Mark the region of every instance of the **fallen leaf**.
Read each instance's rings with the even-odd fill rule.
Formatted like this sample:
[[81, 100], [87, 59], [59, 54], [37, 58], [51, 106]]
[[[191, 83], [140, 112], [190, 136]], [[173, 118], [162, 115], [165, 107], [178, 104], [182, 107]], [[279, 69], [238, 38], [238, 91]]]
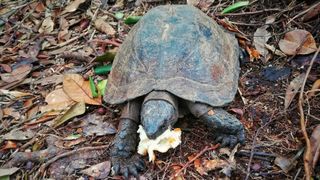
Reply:
[[44, 12], [46, 8], [42, 2], [37, 2], [37, 4], [35, 8], [35, 11], [39, 13]]
[[168, 179], [173, 180], [183, 180], [186, 178], [184, 178], [182, 173], [178, 174], [176, 174], [180, 171], [181, 167], [180, 165], [173, 165], [171, 166], [172, 170], [171, 177]]
[[12, 69], [10, 65], [6, 64], [0, 64], [0, 65], [4, 71], [8, 73], [12, 72]]
[[99, 80], [97, 85], [98, 91], [98, 93], [102, 95], [103, 97], [105, 94], [106, 88], [108, 80], [106, 79], [101, 81], [100, 82]]
[[32, 138], [35, 134], [35, 133], [29, 130], [24, 131], [20, 130], [13, 130], [8, 133], [4, 135], [3, 136], [2, 138], [6, 140], [19, 140], [17, 141], [23, 140], [27, 140]]
[[14, 168], [4, 169], [0, 168], [0, 179], [5, 178], [3, 177], [9, 176], [13, 174], [19, 170], [20, 169], [16, 167], [12, 167]]
[[8, 83], [10, 83], [23, 79], [30, 73], [32, 69], [32, 65], [28, 64], [24, 64], [14, 69], [13, 70], [11, 73], [6, 73], [0, 74], [2, 80]]
[[113, 36], [117, 33], [116, 32], [112, 26], [102, 18], [99, 18], [95, 20], [94, 24], [97, 29], [98, 30], [107, 34], [108, 35]]
[[244, 111], [242, 109], [238, 108], [231, 108], [230, 111], [231, 111], [239, 115], [240, 115], [241, 118], [244, 114]]
[[320, 11], [320, 2], [318, 3], [313, 5], [313, 7], [311, 7], [311, 9], [302, 17], [302, 21], [305, 22], [306, 22], [315, 18], [319, 17]]
[[312, 166], [314, 169], [318, 161], [320, 153], [320, 125], [318, 125], [313, 131], [311, 137], [310, 136], [311, 152], [312, 155], [310, 156], [313, 157], [312, 164]]
[[275, 48], [273, 45], [265, 44], [265, 46], [268, 50], [277, 55], [281, 57], [285, 57], [286, 55], [281, 51]]
[[288, 173], [295, 165], [296, 167], [297, 161], [297, 157], [298, 159], [301, 155], [304, 149], [303, 147], [302, 149], [298, 151], [296, 155], [290, 158], [283, 157], [281, 156], [277, 156], [275, 159], [274, 163], [278, 166], [286, 173]]
[[286, 90], [285, 99], [285, 101], [284, 106], [285, 110], [289, 107], [293, 99], [298, 92], [302, 85], [303, 81], [305, 77], [305, 73], [303, 73], [293, 79], [290, 83]]
[[4, 95], [8, 96], [12, 99], [14, 99], [26, 96], [30, 96], [32, 95], [31, 93], [27, 93], [18, 91], [12, 91], [1, 89], [0, 90], [0, 95]]
[[1, 150], [16, 149], [17, 148], [17, 144], [14, 142], [9, 140], [5, 142], [5, 143], [1, 148]]
[[56, 128], [58, 127], [72, 118], [82, 114], [85, 113], [85, 103], [83, 102], [79, 102], [75, 104], [68, 110], [66, 112], [63, 116], [59, 117], [54, 120], [53, 127]]
[[310, 98], [316, 95], [315, 94], [315, 93], [320, 91], [320, 79], [319, 79], [314, 82], [312, 87], [309, 93], [308, 94], [308, 98]]
[[83, 128], [83, 134], [86, 136], [90, 136], [94, 135], [99, 136], [103, 136], [109, 134], [114, 134], [118, 131], [117, 130], [114, 126], [114, 125], [108, 122], [103, 122], [104, 117], [100, 115], [94, 114], [92, 113], [85, 118]]
[[46, 33], [44, 34], [52, 32], [54, 28], [54, 23], [51, 17], [50, 16], [46, 18], [45, 18], [41, 25], [41, 26], [38, 31], [40, 33]]
[[[207, 175], [207, 173], [203, 167], [201, 163], [201, 160], [199, 159], [195, 159], [194, 161], [194, 165], [197, 172], [201, 175]], [[196, 156], [194, 155], [190, 155], [192, 156], [188, 156], [188, 160], [190, 161], [191, 160]]]
[[8, 107], [10, 108], [5, 108], [1, 109], [3, 110], [3, 113], [4, 117], [10, 116], [15, 118], [16, 120], [20, 119], [21, 115], [17, 110], [17, 109], [12, 108]]
[[80, 172], [87, 175], [95, 178], [96, 179], [103, 179], [107, 178], [110, 172], [111, 168], [111, 163], [110, 161], [106, 161], [92, 166], [88, 168], [81, 171]]
[[70, 141], [64, 142], [63, 145], [64, 149], [65, 147], [69, 148], [79, 144], [83, 142], [86, 142], [86, 138], [82, 138], [84, 137], [80, 138]]
[[63, 90], [62, 88], [58, 89], [57, 89], [51, 92], [46, 96], [45, 101], [47, 104], [46, 106], [42, 106], [40, 107], [40, 111], [43, 113], [50, 112], [49, 114], [51, 115], [55, 115], [59, 114], [66, 109], [67, 109], [72, 106], [71, 105], [75, 103]]
[[79, 5], [85, 2], [85, 0], [76, 0], [72, 1], [69, 5], [68, 4], [64, 10], [61, 14], [62, 15], [66, 13], [68, 13], [76, 11], [78, 9]]
[[252, 62], [255, 60], [260, 58], [260, 53], [254, 48], [247, 46], [246, 47], [246, 51], [248, 52], [251, 63]]
[[63, 17], [61, 17], [59, 23], [60, 27], [59, 28], [60, 30], [58, 34], [58, 40], [60, 44], [61, 42], [69, 39], [70, 37], [69, 31], [68, 30], [69, 26], [69, 22]]
[[38, 115], [39, 110], [39, 106], [36, 106], [27, 111], [27, 119], [29, 120], [35, 117], [36, 117], [37, 113]]
[[269, 56], [269, 52], [267, 48], [266, 49], [265, 44], [267, 44], [267, 42], [271, 37], [271, 33], [267, 31], [268, 26], [265, 25], [257, 29], [254, 34], [253, 41], [253, 45], [254, 45], [256, 49], [263, 58], [263, 62], [266, 62], [270, 59], [267, 59], [271, 56]]
[[128, 16], [124, 21], [124, 23], [128, 25], [132, 25], [138, 22], [142, 17], [143, 16]]
[[284, 53], [288, 55], [304, 54], [309, 54], [315, 52], [317, 48], [316, 45], [316, 43], [311, 33], [305, 30], [298, 29], [289, 32], [285, 34], [284, 39], [281, 39], [279, 42], [279, 47]]
[[42, 78], [33, 82], [33, 84], [41, 84], [43, 86], [51, 84], [56, 85], [63, 82], [63, 75], [59, 75], [61, 74], [57, 75], [54, 75]]
[[91, 93], [89, 81], [84, 81], [83, 77], [81, 75], [75, 74], [67, 74], [65, 75], [64, 76], [63, 85], [63, 89], [66, 94], [72, 99], [77, 102], [84, 102], [88, 104], [97, 105], [101, 105], [101, 97], [93, 98]]

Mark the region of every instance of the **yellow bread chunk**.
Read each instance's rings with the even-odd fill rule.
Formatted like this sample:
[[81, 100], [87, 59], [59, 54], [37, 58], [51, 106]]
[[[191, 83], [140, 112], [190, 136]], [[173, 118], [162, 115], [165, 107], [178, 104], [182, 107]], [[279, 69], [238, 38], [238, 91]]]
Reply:
[[156, 158], [154, 152], [155, 151], [157, 151], [163, 153], [167, 152], [170, 148], [176, 148], [181, 142], [181, 129], [177, 128], [173, 130], [168, 129], [162, 134], [155, 139], [149, 139], [146, 134], [145, 131], [141, 125], [140, 124], [138, 131], [137, 131], [140, 135], [140, 141], [138, 147], [138, 153], [142, 155], [149, 155], [149, 162], [154, 162]]

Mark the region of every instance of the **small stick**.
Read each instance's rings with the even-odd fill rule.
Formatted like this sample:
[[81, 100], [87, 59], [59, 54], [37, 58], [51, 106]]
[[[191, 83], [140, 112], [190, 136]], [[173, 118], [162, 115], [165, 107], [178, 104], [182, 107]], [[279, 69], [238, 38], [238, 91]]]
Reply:
[[301, 90], [300, 91], [298, 104], [300, 116], [300, 124], [302, 132], [306, 142], [306, 150], [304, 154], [304, 168], [306, 176], [306, 179], [309, 180], [311, 179], [312, 172], [310, 162], [312, 157], [311, 150], [311, 145], [310, 140], [306, 131], [306, 126], [304, 117], [303, 104], [304, 99], [303, 96], [305, 85], [309, 74], [312, 68], [314, 62], [320, 50], [320, 46], [319, 46], [311, 61], [306, 73], [306, 75], [302, 84]]
[[276, 8], [274, 9], [270, 9], [260, 10], [252, 12], [249, 12], [235, 13], [219, 14], [215, 14], [215, 16], [237, 16], [250, 15], [262, 13], [266, 12], [275, 11], [281, 11], [281, 9]]
[[217, 144], [211, 147], [206, 146], [206, 147], [193, 158], [186, 163], [174, 176], [175, 177], [176, 177], [185, 169], [193, 162], [203, 154], [208, 151], [214, 150], [218, 148], [220, 145], [221, 144]]
[[107, 44], [113, 45], [117, 47], [119, 47], [121, 44], [114, 41], [108, 40], [109, 39], [103, 40], [98, 39], [95, 39], [91, 40], [91, 42], [95, 42]]

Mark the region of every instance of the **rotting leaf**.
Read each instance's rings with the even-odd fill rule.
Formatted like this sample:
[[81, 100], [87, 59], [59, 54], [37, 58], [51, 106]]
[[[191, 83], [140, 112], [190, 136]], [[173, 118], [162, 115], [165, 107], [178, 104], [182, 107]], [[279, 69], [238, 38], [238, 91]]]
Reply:
[[284, 106], [285, 110], [289, 107], [293, 99], [298, 92], [302, 85], [303, 81], [305, 77], [305, 73], [303, 73], [293, 79], [290, 83], [286, 90], [285, 99], [285, 101]]
[[67, 109], [72, 106], [71, 105], [75, 103], [63, 90], [62, 87], [51, 92], [46, 96], [45, 101], [48, 104], [40, 107], [40, 111], [43, 113], [49, 112], [49, 115], [55, 115], [59, 114], [66, 109]]
[[317, 47], [316, 48], [316, 43], [311, 33], [305, 30], [298, 29], [289, 32], [285, 34], [284, 39], [281, 39], [279, 42], [279, 47], [285, 54], [290, 55], [303, 54], [303, 55], [312, 53], [316, 51]]
[[3, 136], [2, 138], [6, 140], [18, 140], [18, 141], [22, 140], [26, 140], [31, 139], [34, 135], [35, 133], [29, 130], [25, 131], [17, 130], [13, 130]]
[[237, 10], [248, 5], [249, 5], [249, 1], [240, 1], [238, 2], [237, 2], [229, 6], [223, 10], [221, 14], [224, 14], [236, 11]]
[[262, 26], [264, 27], [257, 28], [257, 29], [254, 34], [253, 41], [253, 43], [256, 49], [263, 58], [263, 62], [267, 62], [269, 59], [270, 58], [268, 49], [265, 46], [265, 45], [270, 38], [271, 37], [271, 33], [267, 31], [267, 27], [269, 26]]
[[23, 79], [30, 73], [32, 69], [32, 65], [28, 64], [23, 64], [18, 67], [14, 69], [13, 70], [11, 73], [6, 73], [0, 74], [2, 80], [8, 83], [10, 83]]
[[311, 157], [313, 157], [312, 164], [312, 166], [314, 169], [318, 161], [320, 154], [320, 125], [318, 125], [313, 131], [313, 132], [310, 138], [311, 150], [311, 155], [312, 153]]
[[320, 79], [319, 79], [314, 82], [312, 87], [309, 93], [308, 94], [308, 98], [310, 98], [314, 96], [315, 96], [317, 90], [318, 92], [320, 89]]
[[85, 0], [76, 0], [72, 1], [69, 5], [68, 4], [64, 10], [61, 14], [62, 15], [66, 13], [68, 13], [76, 11], [78, 9], [79, 5], [85, 2]]
[[89, 81], [84, 81], [83, 77], [81, 75], [75, 74], [68, 74], [64, 75], [63, 85], [63, 89], [66, 94], [72, 99], [77, 102], [84, 102], [88, 104], [97, 105], [101, 105], [101, 97], [94, 98], [92, 97], [90, 88]]
[[41, 33], [46, 33], [44, 34], [52, 32], [54, 28], [54, 23], [51, 17], [51, 16], [47, 17], [43, 20], [43, 21], [40, 28], [39, 28], [38, 32]]
[[95, 20], [94, 24], [97, 29], [98, 30], [107, 34], [108, 35], [113, 36], [117, 33], [116, 32], [112, 26], [102, 18], [99, 18]]
[[14, 99], [26, 96], [30, 96], [32, 95], [31, 93], [27, 93], [18, 91], [12, 91], [1, 89], [0, 90], [0, 95], [4, 95], [8, 96], [12, 99]]
[[110, 172], [111, 168], [111, 163], [110, 161], [106, 161], [92, 166], [88, 168], [81, 171], [80, 172], [87, 175], [92, 177], [96, 179], [103, 179], [107, 178]]
[[56, 128], [58, 127], [72, 118], [82, 114], [85, 113], [85, 103], [83, 102], [79, 102], [75, 104], [67, 111], [66, 112], [62, 117], [58, 117], [57, 120], [56, 118], [53, 124], [53, 127]]
[[15, 173], [20, 169], [16, 167], [12, 167], [14, 168], [4, 169], [0, 168], [0, 179], [2, 179], [4, 177], [9, 176]]

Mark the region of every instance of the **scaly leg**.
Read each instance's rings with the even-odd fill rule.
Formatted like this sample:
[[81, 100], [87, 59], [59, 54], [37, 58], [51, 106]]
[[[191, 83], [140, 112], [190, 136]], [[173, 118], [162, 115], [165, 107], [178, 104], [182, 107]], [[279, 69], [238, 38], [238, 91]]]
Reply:
[[127, 178], [131, 175], [138, 176], [138, 172], [143, 170], [145, 166], [144, 162], [140, 155], [137, 154], [138, 135], [137, 132], [139, 121], [139, 117], [141, 102], [137, 100], [131, 101], [126, 104], [123, 109], [119, 125], [119, 129], [114, 141], [111, 151], [111, 161], [113, 169], [116, 174], [122, 174]]
[[245, 140], [245, 134], [243, 126], [239, 120], [238, 119], [221, 108], [212, 108], [212, 107], [205, 104], [199, 103], [187, 102], [187, 105], [191, 113], [205, 123], [212, 131], [216, 142], [220, 142], [222, 147], [223, 146], [227, 146], [234, 147], [238, 142], [242, 144], [244, 144]]

